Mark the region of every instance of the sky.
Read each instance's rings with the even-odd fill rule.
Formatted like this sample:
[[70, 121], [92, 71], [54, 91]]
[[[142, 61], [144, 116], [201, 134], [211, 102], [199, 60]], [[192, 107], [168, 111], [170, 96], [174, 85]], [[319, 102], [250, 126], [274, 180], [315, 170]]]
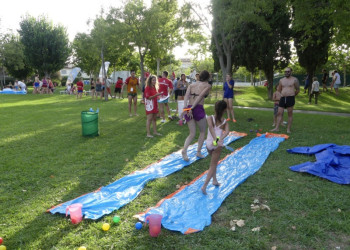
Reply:
[[[10, 0], [5, 2], [7, 3], [2, 5], [0, 11], [0, 31], [6, 33], [10, 30], [12, 30], [14, 34], [19, 28], [19, 24], [23, 17], [24, 17], [28, 14], [35, 17], [44, 15], [55, 24], [60, 24], [67, 28], [67, 32], [71, 42], [77, 33], [86, 33], [91, 32], [87, 23], [88, 19], [93, 19], [100, 13], [101, 7], [108, 10], [110, 6], [117, 7], [122, 6], [123, 2], [122, 0], [99, 0], [95, 1], [77, 0], [63, 0], [57, 1], [41, 0]], [[186, 44], [175, 49], [174, 52], [176, 58], [185, 57], [186, 52], [190, 47]], [[201, 0], [201, 4], [208, 4], [210, 0]], [[150, 0], [145, 0], [146, 4], [150, 4]], [[177, 1], [181, 4], [185, 1], [184, 0]]]

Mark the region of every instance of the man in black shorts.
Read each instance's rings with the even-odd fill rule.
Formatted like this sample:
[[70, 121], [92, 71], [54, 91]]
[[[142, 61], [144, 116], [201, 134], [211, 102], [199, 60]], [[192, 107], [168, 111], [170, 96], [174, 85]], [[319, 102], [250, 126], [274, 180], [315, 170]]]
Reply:
[[279, 131], [279, 126], [282, 120], [283, 116], [284, 109], [287, 109], [288, 114], [288, 118], [287, 133], [291, 133], [291, 126], [293, 119], [293, 110], [295, 103], [295, 96], [300, 92], [300, 88], [298, 79], [290, 75], [293, 73], [291, 68], [287, 67], [285, 70], [285, 77], [281, 79], [280, 80], [277, 89], [281, 94], [281, 98], [279, 102], [276, 127], [270, 131]]

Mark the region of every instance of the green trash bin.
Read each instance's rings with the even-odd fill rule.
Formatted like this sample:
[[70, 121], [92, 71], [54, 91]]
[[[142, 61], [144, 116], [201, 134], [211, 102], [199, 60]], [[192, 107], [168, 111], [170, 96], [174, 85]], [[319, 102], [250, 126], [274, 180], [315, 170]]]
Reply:
[[98, 122], [98, 113], [94, 112], [87, 111], [83, 111], [81, 112], [82, 128], [82, 135], [85, 136], [97, 136], [99, 135]]

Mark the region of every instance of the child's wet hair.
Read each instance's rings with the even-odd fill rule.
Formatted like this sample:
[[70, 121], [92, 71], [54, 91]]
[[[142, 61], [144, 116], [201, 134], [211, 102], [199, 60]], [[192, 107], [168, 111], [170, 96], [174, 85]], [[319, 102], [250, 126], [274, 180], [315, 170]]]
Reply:
[[227, 108], [227, 104], [224, 100], [220, 100], [215, 103], [215, 110], [216, 116], [216, 120], [221, 122], [222, 120], [223, 114]]

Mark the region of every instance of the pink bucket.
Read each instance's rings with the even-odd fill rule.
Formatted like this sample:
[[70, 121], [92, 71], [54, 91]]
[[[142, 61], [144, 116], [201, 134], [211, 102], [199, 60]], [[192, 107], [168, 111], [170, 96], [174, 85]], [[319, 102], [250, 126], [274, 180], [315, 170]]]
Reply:
[[149, 232], [151, 237], [156, 237], [160, 234], [161, 230], [161, 227], [162, 215], [156, 214], [151, 214], [146, 217], [146, 222], [150, 223], [149, 224]]
[[82, 214], [82, 206], [84, 206], [80, 203], [76, 203], [71, 205], [66, 208], [66, 216], [68, 215], [68, 211], [70, 216], [72, 224], [77, 224], [81, 222], [83, 217]]

